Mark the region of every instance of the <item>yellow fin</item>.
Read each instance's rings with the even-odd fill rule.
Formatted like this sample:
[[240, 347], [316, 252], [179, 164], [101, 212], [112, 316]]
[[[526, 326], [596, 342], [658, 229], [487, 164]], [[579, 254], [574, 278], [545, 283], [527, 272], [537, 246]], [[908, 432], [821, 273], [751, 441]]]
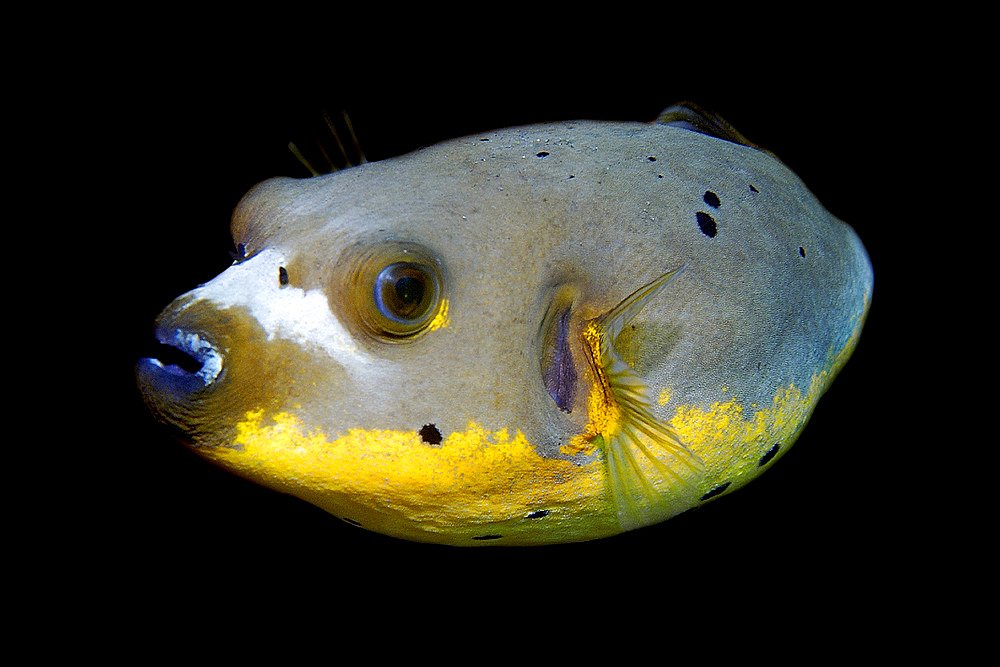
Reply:
[[589, 323], [583, 334], [590, 345], [604, 391], [604, 418], [597, 427], [606, 459], [609, 489], [622, 528], [628, 530], [662, 520], [687, 508], [689, 499], [697, 492], [693, 482], [703, 474], [704, 467], [700, 459], [685, 447], [674, 430], [653, 416], [649, 389], [614, 348], [614, 340], [621, 331], [669, 282], [687, 267], [668, 272], [636, 291], [607, 313]]

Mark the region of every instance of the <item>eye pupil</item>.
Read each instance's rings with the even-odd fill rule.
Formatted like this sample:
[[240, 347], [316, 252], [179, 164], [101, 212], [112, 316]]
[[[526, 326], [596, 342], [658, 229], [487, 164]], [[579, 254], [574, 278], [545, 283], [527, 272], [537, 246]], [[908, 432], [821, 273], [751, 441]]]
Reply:
[[395, 285], [396, 295], [400, 303], [411, 309], [422, 301], [424, 290], [422, 281], [412, 276], [405, 276], [396, 281]]

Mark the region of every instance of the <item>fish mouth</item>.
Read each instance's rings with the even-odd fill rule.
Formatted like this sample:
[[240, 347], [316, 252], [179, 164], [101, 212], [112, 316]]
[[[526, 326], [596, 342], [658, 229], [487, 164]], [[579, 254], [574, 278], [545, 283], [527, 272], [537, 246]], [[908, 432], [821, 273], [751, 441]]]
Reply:
[[224, 368], [224, 356], [216, 344], [200, 333], [177, 328], [162, 328], [157, 330], [155, 356], [139, 359], [137, 370], [140, 376], [147, 381], [153, 390], [166, 391], [173, 393], [186, 393], [206, 388], [218, 380]]

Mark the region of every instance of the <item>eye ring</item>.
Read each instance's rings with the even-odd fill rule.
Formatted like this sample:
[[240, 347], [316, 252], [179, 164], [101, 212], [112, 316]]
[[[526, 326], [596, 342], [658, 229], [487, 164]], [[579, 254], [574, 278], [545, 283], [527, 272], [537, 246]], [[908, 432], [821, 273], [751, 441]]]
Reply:
[[344, 314], [347, 322], [355, 323], [374, 340], [389, 343], [405, 343], [415, 340], [428, 331], [443, 326], [443, 315], [448, 309], [447, 289], [448, 281], [444, 266], [435, 253], [422, 245], [405, 241], [387, 240], [374, 243], [354, 246], [338, 262], [345, 280], [342, 284], [347, 288], [345, 303], [351, 306]]

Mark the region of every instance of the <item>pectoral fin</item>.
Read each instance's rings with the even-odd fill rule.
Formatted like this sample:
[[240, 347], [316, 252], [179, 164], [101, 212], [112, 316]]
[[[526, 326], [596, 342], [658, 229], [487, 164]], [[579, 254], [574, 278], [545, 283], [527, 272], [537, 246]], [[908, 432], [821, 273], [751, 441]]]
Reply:
[[589, 343], [604, 392], [606, 403], [595, 423], [598, 433], [595, 442], [601, 445], [605, 454], [609, 490], [623, 529], [627, 530], [667, 518], [685, 506], [684, 499], [696, 492], [693, 482], [703, 474], [703, 465], [699, 458], [687, 449], [673, 429], [653, 415], [649, 388], [614, 348], [614, 340], [624, 327], [674, 278], [683, 271], [684, 267], [664, 274], [635, 292], [606, 314], [590, 322], [584, 329], [584, 337]]

